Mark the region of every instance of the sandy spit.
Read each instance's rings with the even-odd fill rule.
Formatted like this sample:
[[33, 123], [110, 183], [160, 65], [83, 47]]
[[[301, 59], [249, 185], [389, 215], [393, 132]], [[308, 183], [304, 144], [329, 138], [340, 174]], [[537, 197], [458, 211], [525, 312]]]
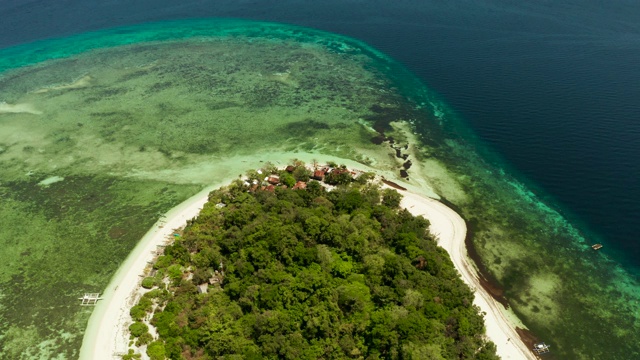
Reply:
[[516, 331], [516, 326], [524, 328], [515, 315], [498, 302], [481, 286], [476, 269], [467, 254], [465, 240], [467, 228], [464, 220], [453, 210], [437, 200], [421, 196], [411, 192], [398, 190], [403, 196], [401, 207], [405, 208], [415, 216], [421, 215], [430, 221], [430, 232], [437, 237], [439, 246], [443, 247], [449, 254], [455, 267], [461, 275], [463, 281], [475, 291], [474, 303], [486, 314], [484, 319], [488, 338], [497, 345], [497, 354], [503, 359], [537, 359], [520, 339]]

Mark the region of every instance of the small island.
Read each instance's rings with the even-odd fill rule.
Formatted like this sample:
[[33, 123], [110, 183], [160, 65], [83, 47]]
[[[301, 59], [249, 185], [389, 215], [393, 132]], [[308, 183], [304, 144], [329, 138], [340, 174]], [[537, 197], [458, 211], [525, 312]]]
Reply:
[[308, 167], [298, 160], [282, 170], [269, 164], [228, 185], [210, 193], [200, 213], [181, 230], [172, 231], [170, 243], [159, 248], [157, 257], [140, 282], [137, 302], [129, 311], [131, 317], [128, 323], [129, 349], [122, 359], [140, 358], [143, 352], [152, 359], [265, 358], [303, 359], [334, 358], [372, 359], [415, 358], [446, 359], [496, 359], [496, 345], [486, 337], [483, 318], [474, 302], [474, 294], [461, 278], [424, 217], [412, 215], [403, 196], [369, 172], [351, 170], [333, 163]]

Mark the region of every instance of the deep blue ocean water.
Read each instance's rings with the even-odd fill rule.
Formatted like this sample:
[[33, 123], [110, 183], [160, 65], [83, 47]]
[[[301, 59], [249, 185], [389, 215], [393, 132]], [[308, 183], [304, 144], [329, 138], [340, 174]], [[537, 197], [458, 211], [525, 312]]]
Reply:
[[128, 1], [66, 0], [5, 0], [0, 3], [0, 47], [103, 28], [168, 19], [199, 17], [233, 17], [286, 22], [339, 33], [363, 40], [403, 63], [443, 97], [467, 122], [478, 135], [498, 152], [509, 169], [520, 174], [531, 187], [553, 202], [583, 230], [599, 236], [606, 246], [604, 251], [637, 273], [640, 268], [640, 149], [640, 3], [633, 1], [539, 1], [532, 3], [502, 0], [468, 1], [398, 1], [330, 0], [321, 2], [286, 0], [245, 1], [147, 0]]

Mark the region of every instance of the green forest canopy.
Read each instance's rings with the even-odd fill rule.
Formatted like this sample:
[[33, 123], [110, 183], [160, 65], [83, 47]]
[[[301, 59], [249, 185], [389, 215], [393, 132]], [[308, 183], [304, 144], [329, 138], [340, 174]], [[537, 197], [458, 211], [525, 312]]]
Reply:
[[[135, 321], [130, 330], [137, 345], [148, 344], [147, 353], [153, 359], [396, 359], [496, 359], [495, 345], [485, 339], [483, 319], [477, 307], [472, 304], [473, 294], [460, 278], [448, 255], [428, 232], [429, 221], [398, 208], [400, 196], [395, 190], [381, 188], [365, 181], [354, 182], [328, 191], [316, 181], [309, 181], [305, 190], [279, 186], [273, 191], [263, 190], [248, 191], [247, 183], [237, 182], [209, 194], [209, 201], [198, 217], [188, 222], [186, 229], [155, 263], [156, 273], [142, 284], [151, 289], [130, 312]], [[150, 319], [160, 337], [155, 341], [143, 319]], [[297, 171], [296, 178], [309, 179], [305, 171]], [[208, 284], [207, 291], [200, 290], [200, 284]]]

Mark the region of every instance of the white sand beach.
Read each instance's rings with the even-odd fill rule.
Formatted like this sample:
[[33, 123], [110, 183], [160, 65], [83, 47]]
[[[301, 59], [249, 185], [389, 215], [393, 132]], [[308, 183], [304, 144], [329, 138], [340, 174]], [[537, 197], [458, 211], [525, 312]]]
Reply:
[[467, 254], [467, 250], [465, 246], [466, 228], [465, 222], [455, 211], [438, 201], [406, 191], [398, 190], [404, 196], [400, 206], [405, 208], [415, 216], [421, 215], [430, 221], [430, 230], [438, 239], [438, 244], [448, 252], [456, 268], [460, 273], [465, 283], [475, 290], [475, 297], [474, 302], [485, 314], [485, 322], [488, 338], [497, 345], [497, 354], [503, 359], [537, 359], [521, 340], [515, 329], [516, 326], [524, 327], [513, 313], [505, 309], [503, 305], [499, 303], [481, 286], [476, 270]]
[[79, 358], [83, 360], [121, 359], [121, 355], [127, 353], [129, 340], [128, 327], [132, 322], [129, 313], [130, 308], [134, 305], [138, 298], [140, 285], [145, 269], [155, 256], [155, 252], [158, 246], [163, 244], [174, 234], [174, 230], [186, 226], [186, 221], [197, 216], [208, 199], [208, 195], [213, 187], [202, 191], [170, 211], [149, 230], [119, 269], [102, 295], [103, 299], [96, 306], [90, 318], [84, 337]]
[[[185, 226], [187, 220], [196, 217], [206, 202], [210, 191], [218, 186], [206, 189], [170, 211], [149, 230], [115, 275], [102, 296], [105, 299], [98, 303], [91, 316], [84, 338], [80, 354], [80, 360], [120, 359], [129, 349], [128, 327], [131, 323], [129, 309], [134, 305], [141, 293], [140, 283], [146, 268], [155, 256], [154, 251], [171, 237], [175, 229]], [[479, 282], [477, 272], [467, 255], [465, 245], [466, 225], [463, 219], [453, 210], [436, 200], [408, 191], [398, 190], [404, 196], [401, 205], [415, 215], [422, 215], [431, 222], [431, 231], [438, 239], [438, 243], [449, 253], [456, 268], [461, 274], [464, 281], [475, 290], [475, 303], [484, 312], [488, 338], [496, 344], [498, 355], [504, 359], [537, 359], [519, 338], [515, 326], [524, 327], [513, 314], [508, 311], [487, 292], [483, 289]]]

